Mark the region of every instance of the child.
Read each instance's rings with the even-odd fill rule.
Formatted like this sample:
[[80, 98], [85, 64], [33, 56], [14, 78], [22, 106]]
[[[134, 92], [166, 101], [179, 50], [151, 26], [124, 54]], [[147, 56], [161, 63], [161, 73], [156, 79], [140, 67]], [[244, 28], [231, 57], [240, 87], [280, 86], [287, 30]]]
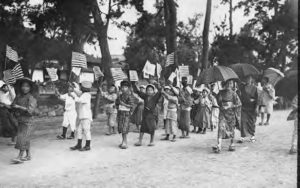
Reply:
[[155, 85], [149, 84], [146, 88], [146, 93], [143, 93], [139, 91], [135, 85], [134, 89], [137, 94], [144, 100], [144, 110], [142, 123], [140, 132], [139, 141], [134, 145], [137, 146], [141, 146], [144, 133], [148, 133], [151, 136], [149, 145], [147, 146], [154, 146], [154, 138], [155, 130], [157, 126], [157, 123], [158, 115], [156, 106], [161, 96], [161, 90], [156, 93], [154, 93], [155, 89]]
[[193, 100], [191, 96], [192, 92], [192, 89], [188, 86], [187, 81], [187, 77], [182, 77], [182, 83], [183, 87], [181, 91], [180, 92], [179, 97], [180, 109], [179, 128], [181, 129], [182, 135], [180, 138], [189, 138], [190, 125], [191, 121], [190, 116], [191, 107], [193, 103]]
[[192, 108], [191, 111], [191, 120], [192, 124], [194, 127], [193, 131], [191, 132], [196, 133], [197, 131], [197, 125], [195, 121], [195, 118], [198, 111], [198, 105], [196, 103], [201, 96], [202, 94], [200, 90], [199, 91], [197, 87], [196, 89], [195, 87], [194, 92], [192, 95], [193, 100], [193, 104], [191, 108]]
[[195, 120], [196, 124], [200, 125], [199, 126], [199, 128], [201, 131], [202, 129], [201, 134], [206, 134], [206, 129], [209, 128], [210, 128], [211, 122], [211, 112], [212, 104], [208, 97], [209, 91], [209, 89], [205, 87], [204, 86], [202, 93], [202, 97], [199, 98], [199, 101], [197, 101], [199, 104], [198, 109], [199, 109], [196, 116]]
[[[144, 106], [144, 101], [138, 96], [134, 93], [132, 94], [134, 95], [137, 100], [138, 98], [138, 103], [131, 117], [131, 123], [135, 124], [137, 128], [137, 132], [139, 132], [141, 123], [142, 123], [142, 118]], [[140, 86], [140, 91], [143, 93], [145, 93], [146, 89], [147, 88], [143, 85]]]
[[105, 108], [107, 117], [108, 133], [105, 134], [107, 135], [116, 134], [115, 126], [116, 124], [117, 110], [115, 106], [115, 104], [117, 97], [117, 90], [115, 86], [113, 85], [111, 85], [108, 90], [108, 92], [103, 92], [103, 91], [100, 87], [100, 92], [102, 96], [106, 101], [106, 103]]
[[65, 101], [65, 110], [63, 118], [62, 127], [63, 127], [62, 134], [57, 136], [58, 139], [65, 139], [66, 137], [67, 129], [70, 124], [71, 131], [71, 135], [66, 139], [74, 139], [75, 137], [76, 122], [77, 116], [75, 101], [71, 95], [73, 94], [71, 94], [73, 90], [72, 86], [69, 86], [68, 91], [69, 92], [63, 95], [62, 96], [59, 92], [57, 88], [56, 90], [56, 94], [61, 100]]
[[[91, 94], [89, 93], [92, 86], [92, 82], [85, 81], [81, 83], [81, 87], [79, 90], [79, 86], [75, 85], [74, 91], [71, 95], [75, 101], [78, 105], [78, 114], [79, 124], [77, 132], [77, 139], [78, 139], [77, 143], [78, 144], [73, 147], [70, 148], [71, 150], [88, 151], [91, 149], [91, 130], [90, 132], [92, 119], [91, 102]], [[82, 143], [83, 133], [85, 134], [86, 140], [86, 144], [82, 149]]]
[[[31, 138], [32, 133], [34, 129], [32, 116], [37, 106], [37, 101], [33, 96], [33, 87], [34, 83], [30, 79], [25, 77], [19, 80], [20, 81], [20, 85], [18, 85], [19, 89], [20, 89], [20, 93], [15, 99], [12, 105], [12, 106], [15, 110], [15, 114], [17, 118], [18, 122], [18, 126], [17, 139], [16, 143], [15, 148], [19, 150], [19, 154], [17, 158], [12, 160], [13, 163], [18, 164], [23, 163], [23, 161], [27, 161], [31, 160], [30, 144]], [[23, 157], [23, 155], [26, 150], [26, 157]]]
[[169, 140], [169, 136], [172, 135], [173, 135], [173, 137], [171, 141], [174, 142], [176, 141], [177, 127], [177, 116], [178, 98], [175, 96], [179, 93], [176, 88], [172, 88], [172, 90], [170, 86], [166, 86], [164, 90], [165, 91], [162, 91], [163, 96], [168, 100], [168, 105], [166, 119], [166, 128], [165, 126], [166, 137], [163, 139], [161, 140]]
[[130, 126], [129, 122], [130, 120], [130, 116], [132, 108], [133, 102], [132, 103], [132, 98], [130, 95], [130, 83], [127, 81], [122, 81], [121, 84], [121, 92], [122, 92], [118, 97], [116, 101], [116, 105], [118, 110], [117, 117], [118, 127], [118, 131], [121, 135], [122, 133], [122, 143], [118, 146], [122, 149], [126, 149], [128, 148], [127, 141], [127, 137], [129, 130]]

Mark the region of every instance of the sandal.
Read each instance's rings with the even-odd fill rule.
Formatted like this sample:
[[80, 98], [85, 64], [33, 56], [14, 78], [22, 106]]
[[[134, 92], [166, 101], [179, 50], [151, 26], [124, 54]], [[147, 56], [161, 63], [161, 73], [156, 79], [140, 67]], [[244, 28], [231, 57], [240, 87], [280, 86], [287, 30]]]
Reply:
[[235, 151], [235, 146], [229, 146], [229, 150], [227, 150], [232, 152]]
[[18, 158], [14, 159], [13, 159], [10, 161], [14, 164], [21, 164], [25, 162]]
[[138, 147], [141, 146], [142, 146], [142, 144], [138, 142], [138, 143], [133, 144]]
[[66, 139], [65, 138], [64, 136], [60, 135], [59, 136], [58, 134], [57, 139], [62, 140]]
[[31, 156], [27, 156], [20, 159], [23, 161], [30, 161], [31, 160]]
[[218, 153], [222, 152], [221, 151], [220, 147], [218, 146], [214, 146], [212, 147], [213, 151], [213, 152]]

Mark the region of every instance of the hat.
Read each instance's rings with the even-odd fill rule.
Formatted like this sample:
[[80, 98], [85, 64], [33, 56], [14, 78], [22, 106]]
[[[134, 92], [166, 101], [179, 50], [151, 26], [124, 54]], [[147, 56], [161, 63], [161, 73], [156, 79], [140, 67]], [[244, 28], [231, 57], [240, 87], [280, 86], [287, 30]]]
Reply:
[[124, 80], [125, 81], [122, 81], [120, 85], [122, 86], [120, 87], [125, 86], [130, 87], [130, 83], [129, 82]]
[[149, 87], [153, 88], [154, 91], [156, 88], [153, 84], [148, 84], [146, 87], [147, 90]]
[[210, 93], [210, 91], [207, 87], [203, 87], [202, 90], [202, 92], [205, 91], [208, 93]]
[[1, 88], [7, 84], [3, 81], [1, 80], [0, 80], [0, 88]]
[[92, 87], [92, 82], [87, 81], [83, 81], [81, 84], [82, 87], [86, 89], [91, 89]]

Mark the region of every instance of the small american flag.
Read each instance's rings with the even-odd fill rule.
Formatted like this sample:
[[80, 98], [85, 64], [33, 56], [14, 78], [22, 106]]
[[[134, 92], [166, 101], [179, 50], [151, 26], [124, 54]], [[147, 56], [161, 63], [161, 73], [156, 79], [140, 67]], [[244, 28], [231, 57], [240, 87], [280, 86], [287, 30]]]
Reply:
[[6, 49], [6, 57], [11, 60], [15, 62], [18, 62], [19, 57], [18, 59], [18, 53], [9, 46], [7, 44]]
[[46, 69], [51, 80], [52, 81], [57, 81], [58, 80], [57, 69], [55, 68], [46, 68]]
[[104, 76], [104, 75], [101, 70], [100, 67], [96, 66], [94, 66], [93, 69], [93, 71], [95, 75], [95, 79], [98, 80], [99, 78]]
[[78, 67], [87, 68], [87, 60], [85, 55], [81, 53], [76, 52], [72, 52], [72, 66], [74, 67]]
[[18, 64], [20, 63], [16, 64], [14, 68], [11, 70], [12, 74], [15, 78], [16, 80], [19, 79], [23, 78], [24, 76], [22, 69], [20, 64]]
[[174, 52], [171, 53], [167, 55], [167, 59], [166, 62], [165, 67], [167, 67], [173, 64], [174, 64]]
[[12, 73], [12, 72], [10, 69], [8, 70], [3, 71], [3, 80], [7, 83], [11, 85], [15, 84], [16, 82], [16, 80]]
[[112, 76], [114, 81], [125, 80], [123, 79], [128, 79], [127, 75], [123, 72], [121, 68], [111, 68], [111, 70]]

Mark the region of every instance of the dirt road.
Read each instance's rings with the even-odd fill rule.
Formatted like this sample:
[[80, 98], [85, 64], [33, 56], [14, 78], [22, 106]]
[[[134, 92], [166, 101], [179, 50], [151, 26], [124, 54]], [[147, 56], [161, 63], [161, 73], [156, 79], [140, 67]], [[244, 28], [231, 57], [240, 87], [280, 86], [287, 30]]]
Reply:
[[[192, 134], [190, 139], [179, 140], [175, 143], [158, 140], [162, 137], [163, 130], [158, 130], [156, 136], [156, 147], [148, 147], [149, 136], [146, 136], [143, 147], [134, 147], [133, 144], [137, 141], [138, 133], [129, 133], [129, 146], [128, 150], [122, 150], [117, 147], [120, 141], [120, 135], [104, 136], [104, 122], [94, 124], [93, 131], [92, 151], [88, 152], [70, 151], [69, 147], [75, 145], [75, 140], [68, 140], [60, 141], [55, 139], [57, 130], [50, 130], [45, 134], [40, 134], [34, 139], [32, 144], [33, 160], [20, 165], [11, 165], [9, 160], [17, 155], [17, 151], [6, 145], [7, 140], [0, 139], [0, 187], [105, 187], [110, 188], [117, 187], [140, 188], [147, 187], [160, 188], [191, 187], [212, 188], [217, 187], [230, 188], [239, 187], [244, 188], [277, 187], [296, 188], [297, 155], [288, 155], [292, 131], [292, 122], [287, 122], [286, 118], [289, 111], [276, 111], [271, 119], [270, 126], [257, 127], [257, 142], [237, 145], [237, 152], [227, 152], [228, 141], [224, 143], [222, 154], [212, 154], [211, 147], [216, 143], [216, 131], [209, 132], [205, 135]], [[240, 135], [238, 131], [235, 135]]]

